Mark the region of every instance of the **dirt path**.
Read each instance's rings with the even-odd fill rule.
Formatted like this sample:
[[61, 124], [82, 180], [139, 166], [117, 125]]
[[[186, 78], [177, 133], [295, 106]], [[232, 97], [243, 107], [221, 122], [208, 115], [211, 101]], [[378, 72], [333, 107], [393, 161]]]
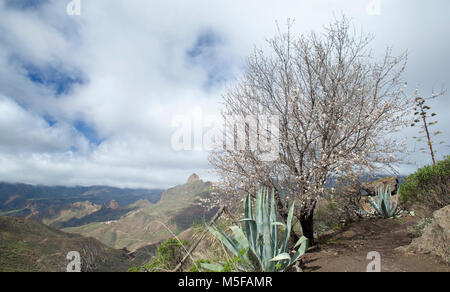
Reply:
[[406, 254], [394, 250], [399, 247], [407, 245], [412, 241], [413, 237], [408, 231], [408, 227], [414, 226], [418, 219], [411, 217], [396, 219], [369, 219], [349, 225], [332, 234], [321, 237], [318, 245], [305, 256], [304, 263], [304, 272], [365, 272], [370, 261], [366, 259], [369, 252], [376, 251], [381, 255], [381, 272], [450, 272], [450, 266], [438, 260], [434, 257], [430, 255], [412, 254]]

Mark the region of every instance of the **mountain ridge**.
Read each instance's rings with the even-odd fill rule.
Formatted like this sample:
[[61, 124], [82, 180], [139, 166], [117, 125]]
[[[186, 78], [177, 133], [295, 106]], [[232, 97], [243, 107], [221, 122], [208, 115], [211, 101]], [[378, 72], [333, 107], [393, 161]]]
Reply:
[[49, 186], [22, 184], [0, 183], [0, 215], [19, 217], [27, 217], [41, 220], [47, 211], [56, 212], [69, 208], [73, 203], [89, 201], [93, 204], [100, 205], [114, 201], [119, 206], [124, 206], [132, 204], [139, 200], [146, 199], [150, 202], [155, 203], [159, 201], [163, 190], [157, 189], [123, 189], [112, 187], [103, 186], [81, 187]]
[[76, 233], [97, 238], [104, 243], [115, 248], [126, 248], [132, 251], [136, 250], [144, 246], [158, 243], [183, 231], [190, 227], [194, 223], [210, 219], [215, 213], [215, 208], [210, 209], [206, 208], [200, 204], [200, 199], [210, 198], [212, 189], [212, 183], [199, 180], [170, 188], [163, 193], [160, 201], [155, 204], [144, 205], [140, 208], [131, 211], [125, 214], [116, 220], [104, 222], [97, 222], [75, 227], [65, 228], [63, 230], [70, 233]]

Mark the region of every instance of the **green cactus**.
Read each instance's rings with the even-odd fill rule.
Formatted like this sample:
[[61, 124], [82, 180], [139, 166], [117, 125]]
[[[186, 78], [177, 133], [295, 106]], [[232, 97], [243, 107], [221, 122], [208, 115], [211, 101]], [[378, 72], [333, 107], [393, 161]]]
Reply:
[[[287, 248], [290, 236], [294, 209], [294, 205], [291, 206], [289, 212], [286, 224], [277, 221], [277, 212], [275, 204], [274, 192], [273, 190], [269, 200], [269, 193], [267, 189], [259, 189], [257, 193], [255, 211], [253, 208], [250, 195], [247, 196], [244, 202], [244, 210], [245, 218], [239, 221], [245, 226], [231, 226], [232, 235], [229, 235], [215, 223], [215, 228], [208, 227], [210, 232], [223, 243], [231, 253], [240, 258], [240, 263], [237, 263], [237, 270], [244, 270], [249, 271], [249, 266], [252, 271], [265, 272], [286, 271], [291, 268], [306, 251], [308, 243], [307, 237], [302, 237], [297, 243], [294, 248], [300, 247], [292, 257]], [[278, 227], [284, 227], [284, 236], [280, 241], [278, 238]], [[212, 271], [213, 266], [208, 263], [207, 268]], [[215, 270], [220, 270], [220, 264], [216, 264]]]
[[376, 194], [377, 199], [376, 201], [370, 197], [369, 196], [369, 201], [375, 210], [378, 215], [379, 216], [385, 218], [391, 218], [395, 217], [398, 213], [397, 214], [398, 208], [398, 197], [395, 203], [393, 205], [391, 198], [391, 190], [390, 186], [388, 186], [384, 189], [384, 191], [382, 187], [379, 188]]

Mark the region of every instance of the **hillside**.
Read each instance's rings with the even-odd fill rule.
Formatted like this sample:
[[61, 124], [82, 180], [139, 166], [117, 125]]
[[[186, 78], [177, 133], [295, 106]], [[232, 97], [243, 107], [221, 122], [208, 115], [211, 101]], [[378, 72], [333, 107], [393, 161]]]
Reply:
[[[67, 216], [62, 216], [66, 213], [62, 212], [55, 218], [51, 217], [48, 219], [44, 219], [42, 223], [46, 223], [46, 221], [53, 222], [49, 224], [49, 225], [55, 228], [60, 229], [80, 226], [92, 223], [103, 222], [107, 222], [117, 220], [126, 214], [140, 208], [141, 204], [134, 204], [123, 207], [119, 206], [118, 204], [113, 208], [105, 204], [97, 209], [88, 209], [85, 206], [84, 212], [77, 211], [77, 208], [72, 206], [72, 207], [66, 210], [67, 214], [70, 214], [71, 217], [67, 220]], [[147, 200], [144, 201], [150, 204]], [[93, 212], [88, 212], [90, 210]]]
[[75, 233], [96, 238], [107, 245], [116, 248], [126, 248], [131, 251], [137, 250], [141, 247], [158, 243], [189, 228], [194, 222], [200, 222], [213, 216], [216, 210], [203, 207], [200, 203], [200, 199], [205, 199], [210, 197], [210, 193], [212, 189], [212, 184], [208, 182], [204, 182], [199, 179], [192, 179], [190, 178], [186, 184], [169, 189], [163, 193], [160, 201], [155, 204], [145, 204], [141, 202], [136, 208], [116, 219], [104, 222], [95, 222], [77, 227], [63, 228], [65, 232]]
[[[141, 189], [124, 189], [100, 186], [84, 187], [41, 186], [37, 185], [0, 183], [0, 215], [7, 216], [32, 218], [47, 224], [52, 224], [56, 227], [62, 226], [57, 224], [74, 219], [80, 219], [84, 217], [100, 210], [103, 205], [112, 201], [116, 202], [120, 206], [126, 206], [134, 203], [140, 200], [147, 200], [150, 202], [155, 203], [159, 201], [163, 190], [153, 189], [154, 190]], [[105, 220], [101, 213], [96, 215], [96, 220]], [[72, 223], [67, 226], [73, 226], [78, 223]], [[111, 216], [108, 211], [107, 216]], [[85, 224], [88, 222], [81, 222]]]
[[61, 224], [66, 224], [66, 222], [83, 218], [97, 212], [103, 208], [99, 205], [94, 204], [88, 201], [83, 202], [78, 202], [58, 208], [56, 207], [52, 207], [48, 209], [39, 215], [44, 219], [40, 220], [45, 224], [59, 229]]
[[125, 271], [130, 267], [136, 265], [139, 261], [131, 259], [123, 250], [113, 249], [92, 238], [88, 238], [78, 235], [65, 233], [49, 227], [30, 219], [16, 218], [0, 216], [0, 272], [15, 271], [46, 271], [53, 272], [66, 271], [67, 266], [70, 261], [66, 259], [67, 253], [71, 251], [77, 251], [81, 254], [82, 271], [89, 271], [93, 272], [100, 271]]

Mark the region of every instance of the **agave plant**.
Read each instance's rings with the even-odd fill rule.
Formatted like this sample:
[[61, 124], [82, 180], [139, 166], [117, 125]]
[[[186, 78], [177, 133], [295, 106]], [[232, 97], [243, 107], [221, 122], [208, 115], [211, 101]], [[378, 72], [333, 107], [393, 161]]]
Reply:
[[[275, 205], [274, 191], [272, 191], [269, 204], [269, 193], [267, 189], [259, 189], [257, 193], [255, 210], [253, 211], [251, 197], [249, 194], [244, 201], [244, 208], [245, 218], [239, 221], [245, 226], [231, 226], [232, 235], [228, 235], [221, 227], [215, 224], [215, 228], [208, 227], [210, 232], [223, 243], [226, 248], [233, 254], [241, 259], [240, 264], [236, 265], [238, 270], [249, 270], [250, 266], [252, 271], [269, 272], [282, 271], [286, 271], [291, 268], [306, 251], [308, 243], [307, 237], [302, 237], [297, 243], [294, 248], [299, 247], [297, 251], [291, 256], [288, 250], [288, 244], [290, 237], [294, 207], [294, 203], [290, 208], [286, 224], [277, 221], [277, 211]], [[204, 267], [211, 270], [218, 270], [221, 268], [214, 264], [205, 264]], [[278, 237], [278, 228], [284, 227], [284, 235], [280, 240]]]
[[391, 218], [396, 216], [397, 215], [398, 207], [398, 197], [393, 205], [391, 198], [391, 190], [390, 186], [387, 186], [384, 190], [381, 186], [376, 193], [376, 198], [377, 196], [376, 202], [373, 198], [369, 197], [369, 201], [379, 216], [385, 218]]

